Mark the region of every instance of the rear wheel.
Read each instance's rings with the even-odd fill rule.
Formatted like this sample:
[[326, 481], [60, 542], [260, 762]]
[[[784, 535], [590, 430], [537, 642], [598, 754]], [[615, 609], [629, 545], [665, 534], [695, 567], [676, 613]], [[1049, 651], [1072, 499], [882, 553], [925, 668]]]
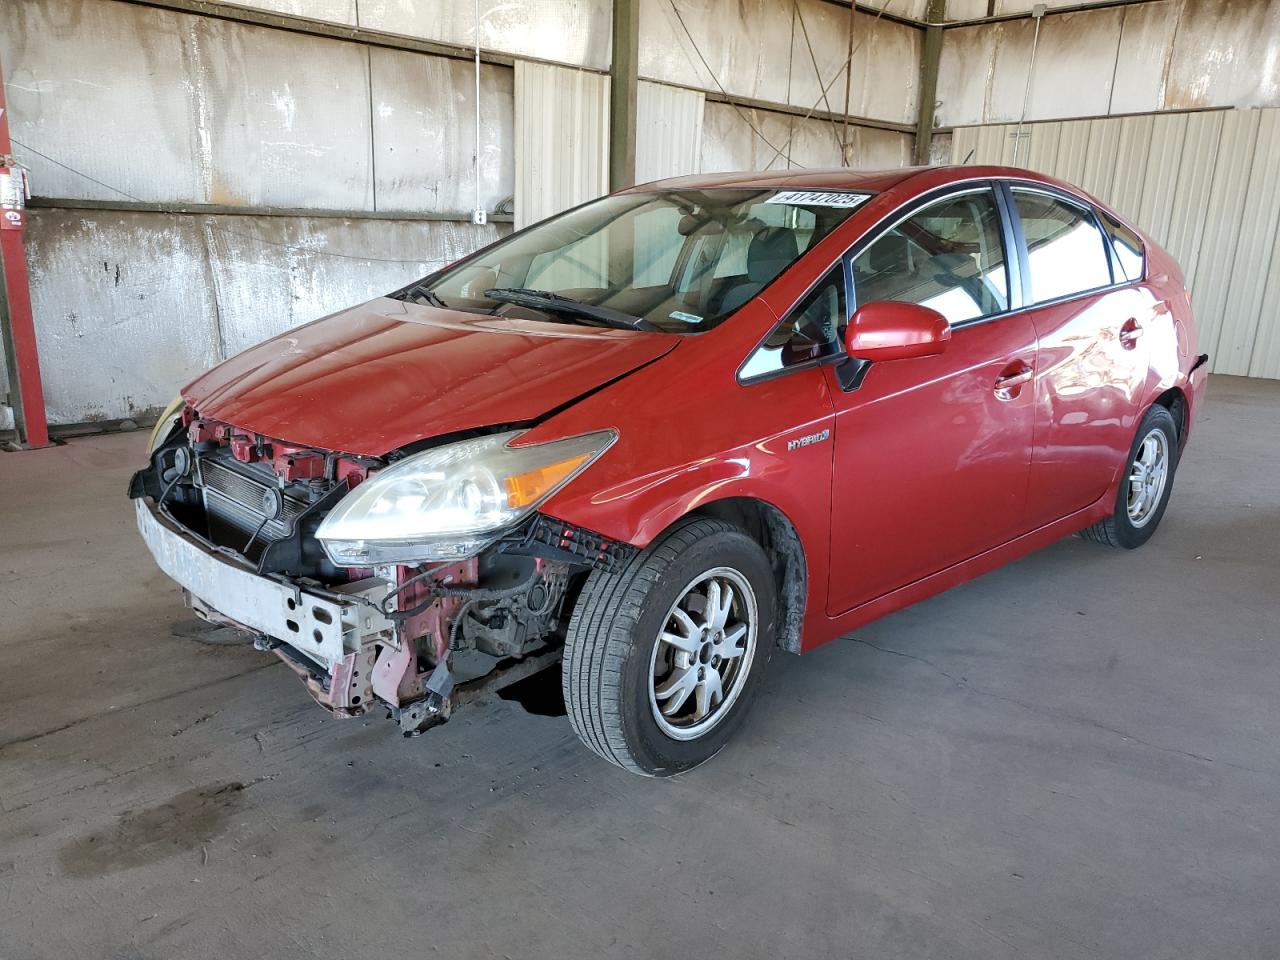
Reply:
[[1178, 455], [1177, 427], [1170, 412], [1162, 406], [1152, 406], [1141, 420], [1128, 458], [1112, 516], [1083, 531], [1083, 538], [1111, 546], [1132, 549], [1142, 545], [1152, 536], [1164, 513], [1171, 493]]
[[572, 725], [585, 744], [604, 759], [643, 775], [666, 776], [694, 767], [718, 753], [736, 729], [758, 689], [774, 643], [776, 598], [773, 576], [763, 549], [740, 529], [721, 520], [696, 518], [680, 522], [616, 573], [592, 572], [579, 598], [566, 637], [562, 678], [565, 702]]

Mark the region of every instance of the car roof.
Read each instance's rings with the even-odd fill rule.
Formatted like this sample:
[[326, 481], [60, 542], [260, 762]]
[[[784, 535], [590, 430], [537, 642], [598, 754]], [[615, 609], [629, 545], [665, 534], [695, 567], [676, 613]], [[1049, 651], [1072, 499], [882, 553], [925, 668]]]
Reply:
[[815, 190], [841, 190], [876, 193], [885, 191], [920, 177], [922, 190], [954, 180], [959, 181], [986, 178], [1003, 178], [1035, 181], [1063, 187], [1079, 194], [1079, 189], [1033, 171], [1005, 166], [950, 165], [907, 167], [884, 170], [858, 170], [850, 168], [810, 169], [795, 168], [772, 171], [744, 171], [702, 174], [664, 179], [638, 185], [629, 190], [638, 191], [728, 188], [748, 188]]

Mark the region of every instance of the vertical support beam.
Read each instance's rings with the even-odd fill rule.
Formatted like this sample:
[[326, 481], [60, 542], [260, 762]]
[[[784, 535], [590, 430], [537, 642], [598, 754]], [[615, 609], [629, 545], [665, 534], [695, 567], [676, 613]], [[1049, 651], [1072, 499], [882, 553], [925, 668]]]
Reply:
[[[30, 449], [49, 446], [48, 432], [23, 239], [25, 212], [19, 208], [0, 210], [0, 320], [19, 442]], [[3, 67], [0, 63], [0, 174], [8, 173], [12, 167]]]
[[615, 191], [634, 184], [636, 177], [636, 134], [639, 16], [640, 0], [613, 0], [612, 21], [612, 60], [610, 72], [609, 189]]
[[942, 25], [946, 16], [946, 0], [929, 0], [926, 15], [927, 24], [925, 31], [920, 68], [919, 99], [913, 156], [913, 162], [917, 165], [926, 165], [929, 160], [936, 108], [938, 75], [944, 32]]

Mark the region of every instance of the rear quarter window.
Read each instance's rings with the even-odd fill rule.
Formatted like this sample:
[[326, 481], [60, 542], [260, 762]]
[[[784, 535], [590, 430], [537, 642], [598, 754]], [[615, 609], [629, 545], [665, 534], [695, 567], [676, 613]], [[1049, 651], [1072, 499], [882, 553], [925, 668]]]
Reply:
[[1142, 241], [1134, 232], [1113, 219], [1105, 213], [1101, 213], [1101, 219], [1111, 242], [1117, 268], [1116, 282], [1125, 280], [1134, 281], [1142, 278], [1145, 267], [1145, 251]]

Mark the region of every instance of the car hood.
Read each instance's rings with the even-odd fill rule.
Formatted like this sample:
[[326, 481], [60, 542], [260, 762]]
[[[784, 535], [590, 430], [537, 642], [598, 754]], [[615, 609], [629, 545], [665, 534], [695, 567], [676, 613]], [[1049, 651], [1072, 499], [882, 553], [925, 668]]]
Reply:
[[229, 359], [183, 388], [182, 395], [201, 415], [291, 443], [356, 454], [379, 456], [418, 440], [474, 428], [532, 421], [670, 352], [680, 338], [667, 334], [597, 328], [451, 311], [382, 298], [290, 331]]

